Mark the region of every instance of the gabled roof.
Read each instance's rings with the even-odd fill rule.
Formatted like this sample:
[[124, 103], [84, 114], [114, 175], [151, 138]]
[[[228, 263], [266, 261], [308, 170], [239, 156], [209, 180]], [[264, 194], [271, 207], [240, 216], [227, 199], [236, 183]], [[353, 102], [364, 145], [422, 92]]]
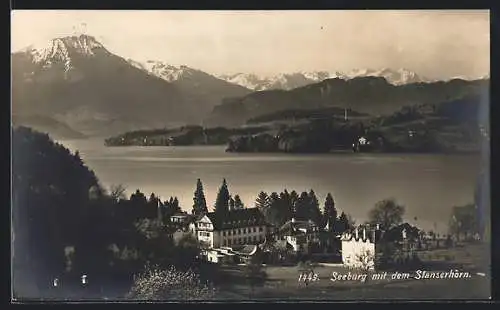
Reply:
[[215, 230], [230, 229], [247, 227], [252, 226], [266, 225], [265, 219], [261, 211], [257, 208], [245, 208], [243, 209], [232, 210], [222, 214], [218, 214], [214, 212], [207, 213], [206, 215], [210, 220]]

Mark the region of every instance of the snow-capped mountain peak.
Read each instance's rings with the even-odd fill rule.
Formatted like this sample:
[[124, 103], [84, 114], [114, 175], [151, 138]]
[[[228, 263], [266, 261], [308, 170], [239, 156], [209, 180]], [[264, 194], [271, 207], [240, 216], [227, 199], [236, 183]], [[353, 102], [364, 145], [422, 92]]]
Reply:
[[359, 77], [382, 77], [386, 79], [388, 83], [395, 85], [423, 82], [428, 81], [412, 71], [404, 68], [395, 70], [387, 68], [377, 69], [372, 69], [366, 68], [364, 69], [354, 69], [346, 73], [339, 71], [330, 72], [326, 71], [304, 71], [293, 73], [281, 73], [273, 76], [261, 77], [255, 74], [245, 74], [241, 73], [230, 75], [223, 75], [219, 77], [225, 80], [257, 91], [275, 89], [283, 89], [287, 90], [311, 84], [320, 82], [327, 79], [337, 78], [347, 80]]
[[395, 85], [400, 85], [412, 83], [416, 83], [428, 81], [414, 72], [405, 68], [402, 68], [395, 70], [387, 68], [377, 69], [354, 69], [346, 75], [350, 78], [374, 76], [372, 77], [382, 77], [386, 79], [388, 83]]
[[90, 57], [95, 55], [96, 50], [105, 50], [103, 45], [90, 35], [82, 35], [76, 36], [70, 36], [51, 39], [46, 44], [37, 46], [33, 45], [29, 46], [22, 51], [30, 54], [34, 63], [43, 64], [45, 68], [56, 62], [64, 63], [65, 71], [69, 71], [72, 67], [72, 58], [77, 55], [86, 57]]
[[178, 66], [164, 63], [164, 62], [153, 60], [148, 60], [144, 62], [140, 62], [130, 59], [127, 61], [134, 66], [147, 72], [153, 75], [161, 78], [169, 82], [177, 81], [182, 78], [193, 76], [198, 70], [189, 67], [184, 65], [180, 65]]

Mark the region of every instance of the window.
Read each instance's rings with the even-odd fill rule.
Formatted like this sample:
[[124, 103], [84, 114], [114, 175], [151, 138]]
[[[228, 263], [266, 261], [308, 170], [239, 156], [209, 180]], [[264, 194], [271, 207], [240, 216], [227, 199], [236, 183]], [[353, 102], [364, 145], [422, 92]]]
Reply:
[[262, 232], [263, 231], [263, 227], [259, 227], [259, 232]]
[[224, 239], [223, 244], [223, 246], [227, 246], [227, 240]]
[[243, 234], [246, 234], [246, 228], [243, 229]]
[[238, 229], [238, 234], [241, 234], [241, 229]]
[[231, 235], [231, 230], [229, 230], [228, 233], [228, 235]]
[[232, 241], [230, 238], [228, 241], [228, 245], [231, 246], [232, 242]]
[[242, 241], [242, 238], [238, 238], [238, 243], [240, 244], [244, 243]]
[[257, 241], [257, 237], [255, 236], [253, 236], [253, 241], [256, 242]]
[[255, 234], [256, 230], [256, 227], [253, 227], [253, 231]]
[[226, 232], [224, 230], [222, 234], [224, 236], [226, 236]]

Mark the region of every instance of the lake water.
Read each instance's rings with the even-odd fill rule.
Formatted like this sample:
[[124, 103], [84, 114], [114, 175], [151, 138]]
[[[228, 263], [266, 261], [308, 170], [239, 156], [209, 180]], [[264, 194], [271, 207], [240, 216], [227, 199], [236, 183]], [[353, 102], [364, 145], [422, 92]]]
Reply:
[[128, 196], [138, 188], [148, 196], [153, 192], [164, 200], [177, 195], [183, 209], [191, 211], [197, 177], [202, 180], [208, 205], [212, 206], [222, 179], [226, 178], [231, 194], [239, 194], [246, 206], [253, 206], [257, 194], [262, 190], [269, 193], [286, 189], [300, 192], [314, 189], [322, 205], [328, 192], [332, 193], [338, 210], [348, 212], [359, 224], [367, 218], [367, 213], [378, 200], [392, 197], [406, 207], [405, 220], [422, 228], [445, 232], [452, 206], [473, 202], [474, 188], [480, 165], [479, 156], [463, 155], [442, 155], [344, 154], [299, 155], [285, 154], [226, 153], [223, 146], [155, 147], [105, 147], [102, 140], [90, 139], [86, 140], [58, 141], [73, 151], [78, 150], [85, 163], [94, 171], [101, 182], [107, 188], [114, 184], [123, 184], [127, 189]]

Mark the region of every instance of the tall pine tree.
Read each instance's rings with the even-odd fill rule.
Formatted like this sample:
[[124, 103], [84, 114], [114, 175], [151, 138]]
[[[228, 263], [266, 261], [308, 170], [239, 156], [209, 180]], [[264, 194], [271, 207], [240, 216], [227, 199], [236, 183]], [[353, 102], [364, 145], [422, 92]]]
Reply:
[[172, 204], [172, 206], [176, 212], [181, 212], [181, 207], [180, 209], [179, 201], [177, 197], [174, 197]]
[[320, 225], [322, 216], [321, 211], [319, 207], [319, 202], [315, 193], [312, 189], [311, 189], [308, 195], [309, 199], [308, 220], [312, 220], [315, 224]]
[[215, 212], [219, 213], [220, 214], [227, 213], [229, 210], [229, 202], [230, 196], [227, 183], [225, 178], [224, 178], [221, 186], [217, 195], [215, 205]]
[[194, 191], [193, 205], [192, 214], [196, 216], [202, 215], [208, 213], [208, 212], [205, 195], [204, 194], [203, 183], [202, 185], [201, 179], [197, 179], [197, 183], [195, 193]]
[[264, 211], [264, 215], [267, 221], [268, 222], [277, 226], [281, 225], [280, 212], [279, 208], [280, 209], [279, 205], [280, 203], [280, 199], [279, 195], [275, 192], [273, 192], [269, 197], [269, 207], [267, 207]]
[[309, 197], [308, 193], [304, 191], [300, 195], [297, 200], [295, 207], [295, 216], [297, 220], [307, 220], [308, 218], [310, 205], [309, 201]]
[[290, 200], [292, 211], [292, 216], [295, 216], [296, 212], [296, 208], [299, 197], [296, 191], [294, 190], [293, 189], [291, 193], [290, 191]]
[[256, 199], [255, 204], [258, 209], [262, 211], [269, 207], [269, 197], [267, 193], [263, 191], [261, 191]]
[[328, 222], [329, 228], [329, 229], [333, 231], [334, 229], [335, 224], [337, 221], [337, 211], [335, 207], [335, 203], [331, 193], [328, 193], [326, 197], [324, 205], [323, 220], [323, 225], [326, 225]]

